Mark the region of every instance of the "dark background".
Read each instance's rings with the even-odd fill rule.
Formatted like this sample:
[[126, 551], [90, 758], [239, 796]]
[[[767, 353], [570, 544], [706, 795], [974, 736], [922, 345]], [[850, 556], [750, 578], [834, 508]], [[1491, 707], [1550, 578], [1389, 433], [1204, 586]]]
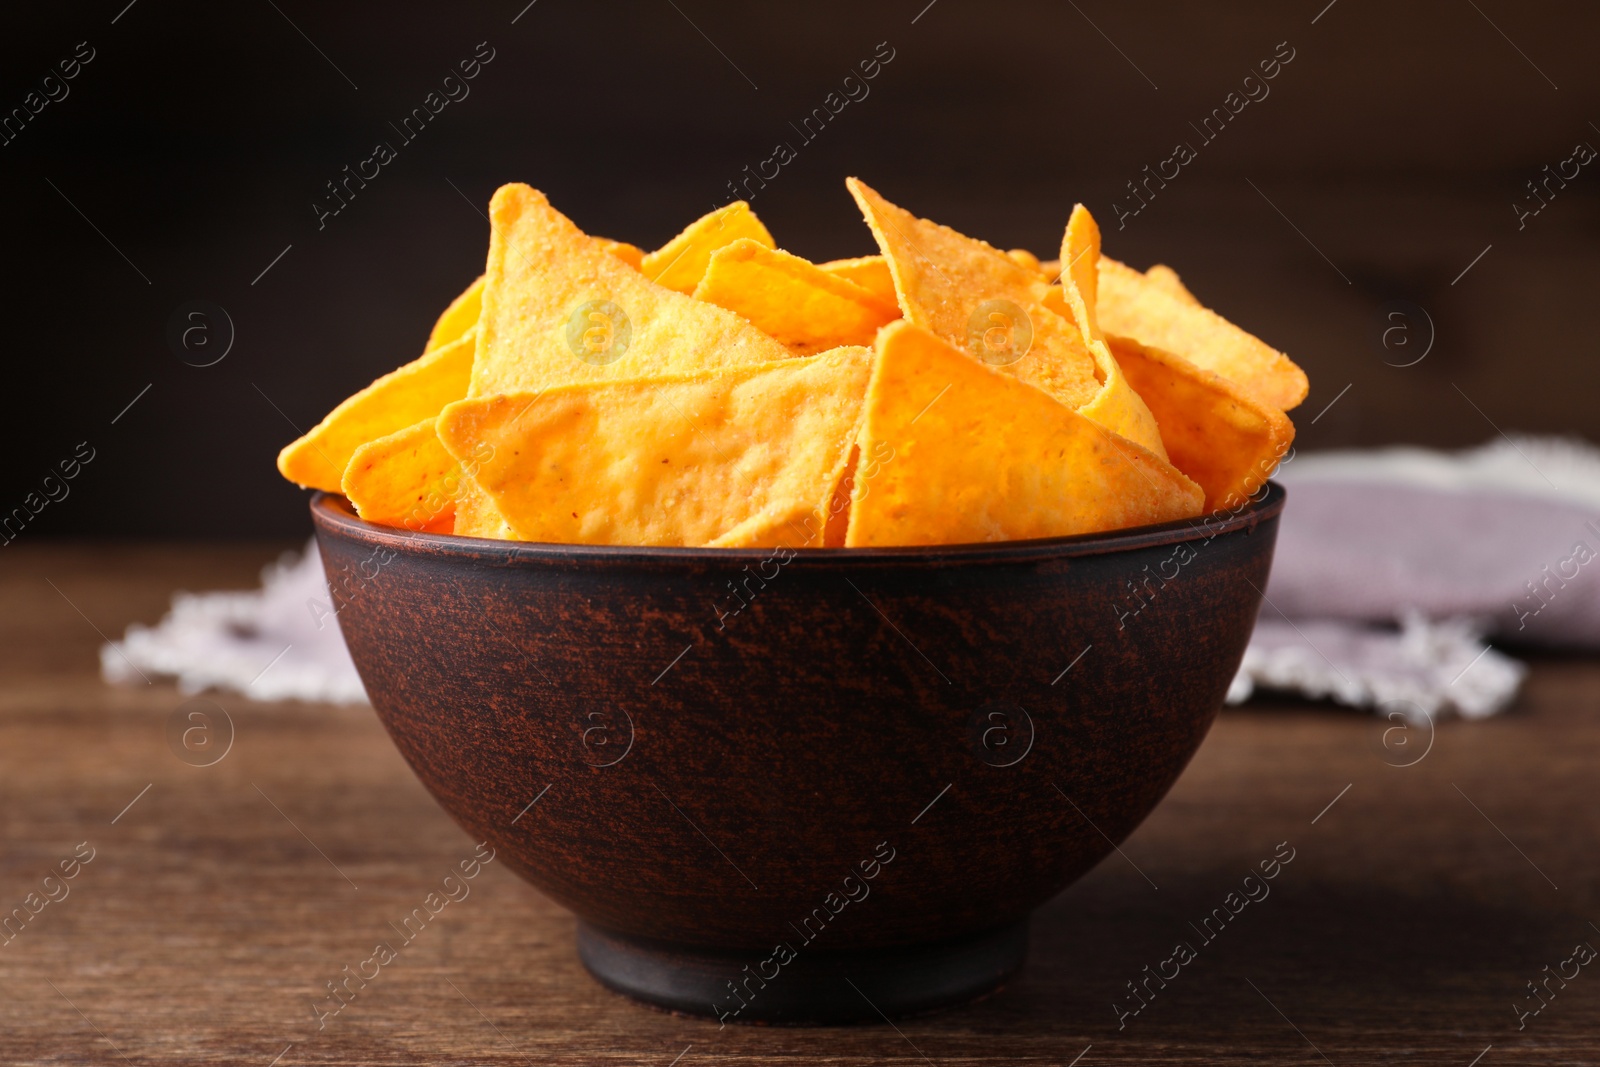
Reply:
[[[1109, 254], [1138, 266], [1169, 262], [1204, 300], [1297, 358], [1313, 381], [1296, 421], [1307, 449], [1410, 441], [1459, 447], [1506, 430], [1600, 436], [1600, 361], [1591, 325], [1600, 274], [1600, 160], [1588, 166], [1520, 231], [1512, 203], [1581, 141], [1600, 147], [1595, 5], [1471, 0], [1397, 4], [1350, 0], [1237, 4], [976, 2], [754, 5], [675, 0], [610, 5], [547, 0], [478, 4], [313, 5], [301, 0], [248, 0], [232, 5], [115, 0], [109, 3], [9, 7], [0, 36], [0, 108], [11, 109], [83, 40], [96, 57], [0, 153], [4, 235], [5, 443], [0, 512], [9, 512], [84, 440], [96, 457], [21, 536], [291, 536], [309, 531], [303, 495], [275, 474], [275, 451], [362, 384], [418, 354], [437, 311], [481, 269], [488, 229], [479, 211], [500, 182], [528, 181], [588, 231], [652, 247], [728, 196], [726, 182], [788, 140], [799, 154], [753, 203], [782, 246], [819, 260], [874, 251], [841, 181], [856, 173], [905, 206], [996, 244], [1053, 255], [1074, 199], [1097, 212]], [[186, 366], [166, 339], [169, 318], [191, 299], [224, 307], [237, 336], [226, 358], [211, 367]], [[412, 144], [402, 146], [390, 128], [485, 40], [496, 57]], [[884, 40], [896, 53], [860, 100], [803, 146], [791, 129]], [[1286, 40], [1296, 57], [1214, 142], [1203, 146], [1191, 128]], [[1112, 201], [1182, 138], [1200, 156], [1119, 231]], [[311, 203], [382, 139], [400, 155], [320, 232]], [[1383, 348], [1384, 329], [1400, 324], [1413, 345]], [[1409, 301], [1406, 319], [1384, 318], [1396, 300]]]

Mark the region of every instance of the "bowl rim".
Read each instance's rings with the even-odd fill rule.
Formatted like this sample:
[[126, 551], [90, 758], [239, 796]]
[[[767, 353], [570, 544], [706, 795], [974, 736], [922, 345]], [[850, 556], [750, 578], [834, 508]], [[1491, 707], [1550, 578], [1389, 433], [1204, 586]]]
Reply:
[[[1283, 485], [1269, 480], [1241, 506], [1228, 512], [1220, 509], [1200, 516], [1115, 531], [1036, 539], [961, 544], [859, 548], [811, 548], [795, 550], [790, 566], [808, 561], [852, 565], [979, 563], [1021, 563], [1102, 555], [1211, 539], [1220, 534], [1247, 531], [1281, 514], [1288, 494]], [[309, 502], [316, 533], [416, 556], [490, 562], [503, 566], [548, 563], [728, 564], [769, 560], [779, 547], [726, 548], [607, 545], [514, 541], [405, 530], [362, 521], [343, 496], [318, 490]]]

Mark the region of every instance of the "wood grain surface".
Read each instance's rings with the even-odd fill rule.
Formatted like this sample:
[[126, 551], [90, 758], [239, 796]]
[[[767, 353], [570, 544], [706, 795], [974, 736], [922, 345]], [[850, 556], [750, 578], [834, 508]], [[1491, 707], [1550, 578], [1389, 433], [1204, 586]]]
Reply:
[[[384, 940], [475, 847], [428, 798], [367, 709], [256, 703], [216, 694], [236, 728], [234, 747], [213, 767], [189, 767], [167, 747], [167, 720], [186, 697], [163, 681], [114, 689], [98, 679], [100, 638], [160, 617], [173, 590], [250, 586], [275, 546], [13, 546], [0, 557], [0, 917], [45, 897], [45, 876], [91, 848], [94, 856], [0, 944], [0, 1062], [8, 1064], [681, 1064], [995, 1064], [1282, 1063], [1571, 1064], [1600, 1062], [1600, 969], [1568, 963], [1581, 942], [1600, 946], [1595, 771], [1600, 755], [1600, 664], [1586, 659], [1539, 659], [1515, 712], [1494, 721], [1388, 733], [1394, 722], [1322, 706], [1255, 704], [1225, 713], [1169, 797], [1121, 849], [1037, 915], [1027, 970], [992, 999], [936, 1016], [844, 1029], [719, 1026], [644, 1009], [598, 987], [576, 963], [572, 918], [492, 861], [320, 1030], [311, 1006]], [[1284, 841], [1293, 852], [1264, 897], [1197, 931]], [[1148, 979], [1182, 940], [1196, 953], [1164, 986]]]

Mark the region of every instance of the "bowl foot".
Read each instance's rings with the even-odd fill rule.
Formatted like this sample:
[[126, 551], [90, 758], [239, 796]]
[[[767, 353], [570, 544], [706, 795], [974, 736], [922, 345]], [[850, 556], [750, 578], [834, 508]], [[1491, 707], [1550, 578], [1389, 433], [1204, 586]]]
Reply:
[[589, 972], [606, 987], [648, 1003], [682, 1013], [712, 1017], [724, 1023], [834, 1024], [875, 1021], [966, 1003], [991, 992], [1023, 965], [1029, 924], [1024, 920], [984, 933], [941, 942], [863, 950], [826, 952], [790, 942], [787, 952], [765, 953], [715, 952], [613, 933], [579, 922], [577, 936], [579, 957]]

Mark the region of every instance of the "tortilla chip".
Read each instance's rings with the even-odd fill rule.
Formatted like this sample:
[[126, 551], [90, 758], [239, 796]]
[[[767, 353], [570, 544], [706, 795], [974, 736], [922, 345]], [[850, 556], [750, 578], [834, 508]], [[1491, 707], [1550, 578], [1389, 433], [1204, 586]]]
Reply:
[[1137, 340], [1112, 336], [1107, 340], [1126, 376], [1156, 417], [1172, 464], [1205, 490], [1205, 509], [1234, 508], [1262, 487], [1294, 440], [1294, 426], [1286, 414], [1263, 403], [1241, 386], [1175, 355], [1142, 345]]
[[418, 531], [451, 532], [454, 526], [455, 492], [463, 475], [458, 461], [442, 447], [435, 431], [435, 418], [428, 418], [397, 432], [366, 443], [356, 450], [342, 478], [342, 491], [365, 521]]
[[860, 451], [858, 444], [852, 446], [847, 461], [831, 497], [824, 532], [823, 547], [844, 547], [846, 540], [854, 482], [859, 463]]
[[473, 476], [521, 538], [540, 541], [645, 545], [702, 545], [735, 534], [749, 544], [750, 520], [767, 523], [803, 512], [807, 543], [821, 542], [826, 509], [849, 456], [872, 363], [870, 349], [844, 348], [816, 356], [675, 377], [588, 384], [464, 400], [448, 407], [438, 419], [439, 436], [452, 455], [486, 455]]
[[1061, 273], [1061, 284], [1080, 331], [1086, 339], [1096, 340], [1101, 337], [1096, 318], [1098, 265], [1101, 254], [1101, 237], [1097, 224], [1088, 210], [1080, 203], [1074, 205], [1063, 239], [1060, 262], [1065, 265]]
[[771, 506], [765, 511], [742, 522], [731, 530], [706, 543], [704, 547], [719, 548], [779, 547], [792, 549], [822, 547], [824, 541], [817, 531], [818, 524], [823, 521], [815, 504], [791, 503]]
[[[983, 242], [914, 215], [886, 201], [873, 190], [854, 178], [846, 180], [883, 251], [907, 319], [978, 358], [1051, 394], [1062, 403], [1165, 458], [1165, 451], [1154, 419], [1117, 370], [1108, 349], [1093, 349], [1073, 320], [1061, 288], [1047, 285], [1037, 272]], [[988, 341], [996, 334], [1005, 343], [997, 348]]]
[[1180, 356], [1237, 383], [1266, 403], [1282, 410], [1290, 410], [1303, 400], [1309, 387], [1305, 373], [1286, 356], [1210, 310], [1184, 302], [1140, 272], [1104, 257], [1100, 267], [1098, 316], [1104, 330]]
[[597, 237], [593, 239], [606, 251], [610, 254], [617, 257], [637, 270], [642, 268], [643, 251], [630, 243]]
[[826, 262], [818, 265], [821, 270], [856, 283], [869, 291], [883, 303], [898, 306], [898, 299], [887, 263], [882, 254]]
[[1126, 375], [1104, 340], [1091, 341], [1091, 352], [1100, 368], [1103, 380], [1101, 388], [1092, 401], [1077, 408], [1078, 413], [1116, 434], [1140, 445], [1163, 460], [1170, 460], [1158, 422], [1139, 392]]
[[501, 540], [518, 540], [517, 535], [495, 505], [493, 499], [470, 477], [464, 477], [458, 486], [455, 498], [455, 522], [453, 532], [458, 535]]
[[[1073, 409], [1092, 400], [1100, 388], [1095, 362], [1070, 324], [1042, 305], [1048, 289], [1037, 274], [991, 246], [901, 209], [855, 178], [846, 181], [883, 252], [906, 320], [1042, 389]], [[1025, 329], [1030, 341], [1020, 351], [994, 358], [989, 353], [1003, 352], [1004, 346], [991, 346], [988, 352], [968, 340], [997, 334], [1004, 339]]]
[[739, 239], [751, 239], [769, 248], [775, 247], [775, 242], [745, 201], [735, 201], [698, 219], [660, 249], [645, 255], [639, 269], [652, 281], [684, 294], [692, 293], [703, 277], [711, 255], [718, 249]]
[[490, 202], [491, 236], [470, 397], [539, 389], [562, 384], [693, 372], [738, 364], [790, 358], [793, 353], [736, 314], [659, 287], [628, 266], [550, 207], [543, 195], [523, 184], [502, 185]]
[[1098, 327], [1096, 316], [1097, 273], [1100, 256], [1100, 231], [1088, 210], [1080, 204], [1074, 206], [1063, 239], [1060, 261], [1068, 266], [1061, 272], [1061, 286], [1052, 288], [1052, 296], [1058, 290], [1099, 370], [1101, 389], [1092, 400], [1078, 408], [1078, 412], [1114, 432], [1147, 448], [1163, 460], [1170, 460], [1156, 418], [1120, 367]]
[[1197, 307], [1203, 306], [1197, 298], [1187, 288], [1173, 269], [1162, 264], [1155, 264], [1143, 273], [1151, 285], [1186, 304]]
[[880, 331], [861, 438], [862, 464], [856, 475], [846, 545], [873, 546], [962, 543], [1070, 535], [1122, 528], [1195, 516], [1203, 506], [1203, 491], [1172, 466], [1136, 444], [1116, 436], [1033, 387], [975, 361], [927, 331], [899, 321]]
[[726, 245], [712, 255], [704, 276], [694, 293], [695, 298], [738, 313], [766, 333], [801, 354], [811, 354], [844, 345], [870, 345], [879, 327], [899, 317], [898, 305], [882, 303], [861, 285], [828, 273], [800, 257], [744, 239]]
[[301, 486], [339, 493], [343, 474], [354, 452], [363, 444], [434, 417], [444, 405], [466, 396], [476, 343], [476, 332], [470, 328], [466, 334], [385, 375], [337, 406], [313, 429], [283, 449], [278, 456], [278, 468], [284, 477]]
[[1037, 274], [1042, 274], [1041, 262], [1035, 254], [1028, 250], [1019, 248], [1007, 250], [1005, 253], [1010, 259]]
[[426, 353], [458, 339], [476, 324], [480, 311], [484, 279], [481, 275], [467, 289], [457, 296], [439, 317], [432, 329], [425, 348]]

